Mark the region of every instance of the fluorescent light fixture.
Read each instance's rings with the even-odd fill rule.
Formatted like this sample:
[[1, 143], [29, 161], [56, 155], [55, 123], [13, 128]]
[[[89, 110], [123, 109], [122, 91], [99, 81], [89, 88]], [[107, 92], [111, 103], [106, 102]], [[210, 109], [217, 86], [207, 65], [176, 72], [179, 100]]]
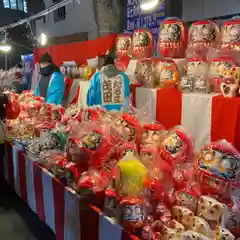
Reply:
[[48, 41], [47, 35], [43, 33], [41, 33], [40, 38], [40, 44], [43, 46], [47, 44], [47, 39]]
[[10, 45], [4, 44], [5, 45], [0, 45], [0, 51], [6, 52], [6, 53], [10, 51], [11, 50], [11, 46]]
[[140, 6], [141, 9], [144, 10], [150, 10], [154, 9], [157, 5], [159, 1], [160, 0], [148, 0], [148, 1], [146, 0], [144, 2], [143, 0]]

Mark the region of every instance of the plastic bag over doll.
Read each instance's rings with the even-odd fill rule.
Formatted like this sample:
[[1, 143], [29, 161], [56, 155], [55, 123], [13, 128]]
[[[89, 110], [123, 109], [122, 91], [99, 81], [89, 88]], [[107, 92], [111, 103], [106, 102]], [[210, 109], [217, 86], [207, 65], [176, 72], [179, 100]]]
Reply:
[[240, 174], [240, 153], [229, 143], [225, 140], [220, 140], [207, 145], [206, 145], [201, 149], [200, 153], [196, 155], [194, 167], [195, 167], [195, 172], [199, 182], [201, 185], [201, 191], [205, 194], [207, 194], [219, 197], [223, 202], [225, 198], [225, 200], [229, 202], [231, 190], [239, 180]]
[[160, 155], [163, 160], [167, 161], [170, 165], [175, 166], [179, 165], [184, 163], [193, 161], [194, 153], [194, 144], [193, 140], [186, 132], [182, 127], [178, 126], [172, 128], [162, 141], [160, 148]]
[[93, 166], [98, 167], [108, 158], [109, 152], [112, 148], [113, 144], [110, 137], [110, 132], [106, 130], [103, 126], [96, 122], [97, 123], [91, 122], [93, 123], [82, 123], [80, 127], [81, 129], [77, 136], [70, 136], [68, 140], [67, 149], [67, 156], [68, 160], [80, 164]]
[[117, 185], [117, 189], [120, 196], [141, 196], [144, 192], [144, 186], [145, 182], [147, 179], [147, 170], [145, 166], [141, 163], [139, 159], [135, 157], [132, 153], [127, 153], [119, 162], [117, 166], [118, 170]]

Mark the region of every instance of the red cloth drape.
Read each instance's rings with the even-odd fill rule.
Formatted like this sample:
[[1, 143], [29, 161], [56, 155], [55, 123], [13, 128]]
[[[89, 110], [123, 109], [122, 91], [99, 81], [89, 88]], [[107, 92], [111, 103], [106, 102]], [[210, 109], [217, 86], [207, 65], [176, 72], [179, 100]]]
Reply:
[[174, 88], [165, 88], [161, 89], [158, 89], [157, 91], [156, 116], [156, 120], [163, 124], [167, 129], [168, 129], [176, 125], [181, 125], [182, 104], [182, 94], [178, 89]]
[[240, 129], [240, 98], [225, 98], [222, 96], [215, 96], [217, 97], [213, 97], [212, 107], [211, 132], [211, 140], [214, 141], [222, 139], [226, 139], [229, 142], [233, 144], [239, 151], [240, 149], [240, 137], [239, 133]]
[[87, 63], [87, 59], [95, 58], [97, 56], [102, 55], [104, 54], [114, 46], [116, 37], [118, 35], [114, 34], [111, 34], [111, 35], [93, 40], [86, 41], [82, 42], [78, 42], [53, 46], [51, 46], [47, 48], [35, 48], [34, 51], [34, 59], [35, 63], [40, 61], [39, 60], [43, 53], [47, 52], [52, 56], [53, 60], [56, 65], [60, 65], [65, 61], [75, 61], [80, 64], [85, 64]]

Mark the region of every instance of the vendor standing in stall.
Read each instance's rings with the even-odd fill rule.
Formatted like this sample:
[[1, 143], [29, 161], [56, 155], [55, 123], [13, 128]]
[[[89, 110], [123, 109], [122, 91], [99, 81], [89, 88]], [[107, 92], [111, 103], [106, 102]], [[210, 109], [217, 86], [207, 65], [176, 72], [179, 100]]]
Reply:
[[40, 72], [41, 76], [34, 94], [38, 96], [44, 97], [47, 103], [59, 105], [63, 102], [65, 89], [64, 77], [60, 71], [60, 70], [53, 62], [51, 56], [47, 53], [45, 53], [41, 56], [40, 61]]
[[121, 72], [115, 67], [114, 63], [114, 59], [108, 56], [105, 57], [104, 65], [100, 71], [94, 74], [90, 82], [90, 86], [87, 95], [87, 106], [99, 105], [103, 106], [107, 110], [120, 110], [123, 104], [130, 93], [130, 82], [128, 77], [125, 73]]

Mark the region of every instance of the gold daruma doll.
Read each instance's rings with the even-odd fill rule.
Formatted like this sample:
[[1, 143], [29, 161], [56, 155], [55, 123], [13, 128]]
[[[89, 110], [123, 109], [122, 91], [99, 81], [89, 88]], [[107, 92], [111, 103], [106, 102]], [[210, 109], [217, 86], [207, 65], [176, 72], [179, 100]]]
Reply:
[[158, 52], [165, 57], [180, 58], [185, 56], [185, 51], [187, 46], [188, 36], [187, 27], [184, 21], [177, 19], [166, 19], [161, 23], [160, 28], [158, 42]]

